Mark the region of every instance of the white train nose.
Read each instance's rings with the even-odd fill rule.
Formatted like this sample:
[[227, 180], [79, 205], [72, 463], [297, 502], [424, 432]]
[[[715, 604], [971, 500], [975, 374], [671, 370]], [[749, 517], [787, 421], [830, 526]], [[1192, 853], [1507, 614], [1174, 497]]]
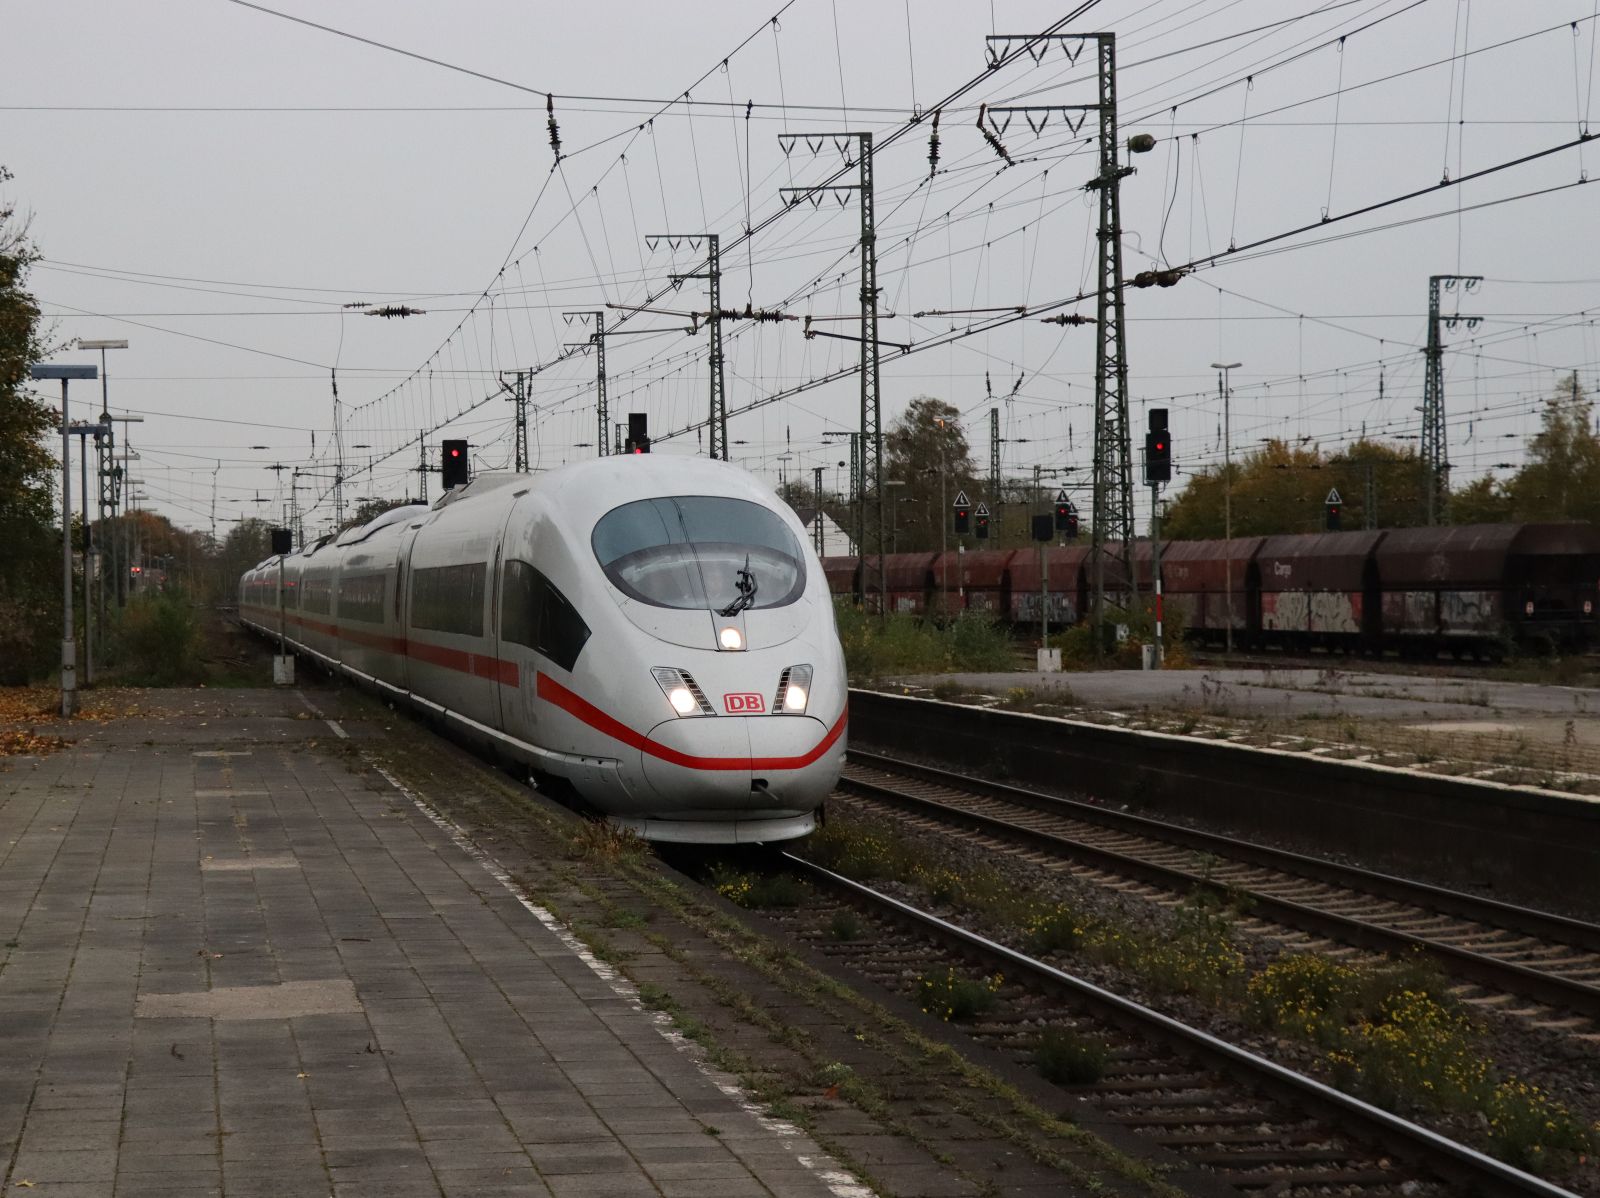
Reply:
[[833, 728], [810, 716], [721, 717], [671, 720], [654, 727], [648, 736], [653, 746], [644, 752], [643, 771], [646, 782], [657, 798], [683, 818], [709, 818], [739, 811], [765, 815], [809, 809], [830, 789], [837, 777], [842, 746], [843, 722]]

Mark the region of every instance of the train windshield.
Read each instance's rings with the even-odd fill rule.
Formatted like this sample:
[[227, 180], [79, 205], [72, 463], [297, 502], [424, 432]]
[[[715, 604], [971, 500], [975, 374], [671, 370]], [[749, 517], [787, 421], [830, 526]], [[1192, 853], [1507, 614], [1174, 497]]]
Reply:
[[780, 607], [794, 602], [805, 589], [801, 549], [777, 514], [755, 503], [726, 497], [684, 496], [636, 501], [614, 509], [599, 520], [591, 537], [595, 554], [610, 581], [627, 596], [652, 605], [678, 609], [744, 610]]

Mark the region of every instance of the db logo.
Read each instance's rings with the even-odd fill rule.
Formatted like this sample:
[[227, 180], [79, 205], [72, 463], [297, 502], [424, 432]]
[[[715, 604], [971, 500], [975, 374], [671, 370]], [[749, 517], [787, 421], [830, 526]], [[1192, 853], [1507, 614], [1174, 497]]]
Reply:
[[764, 696], [758, 693], [730, 693], [723, 696], [725, 709], [728, 713], [764, 713]]

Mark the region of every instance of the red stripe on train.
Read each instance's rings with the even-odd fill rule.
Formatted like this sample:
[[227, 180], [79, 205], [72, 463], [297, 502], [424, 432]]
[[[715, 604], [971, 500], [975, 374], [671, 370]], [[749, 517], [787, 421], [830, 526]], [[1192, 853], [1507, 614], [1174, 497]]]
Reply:
[[537, 674], [536, 692], [539, 697], [561, 708], [602, 733], [654, 757], [685, 768], [707, 770], [787, 770], [803, 768], [818, 760], [841, 736], [847, 723], [847, 708], [818, 744], [806, 754], [790, 757], [753, 758], [749, 757], [704, 757], [684, 753], [661, 744], [627, 726], [581, 697], [550, 676], [541, 672]]
[[[370, 632], [309, 619], [301, 615], [285, 613], [285, 621], [355, 644], [404, 656], [430, 664], [494, 681], [507, 686], [516, 687], [520, 685], [520, 671], [517, 663], [484, 655], [405, 638]], [[267, 620], [276, 615], [276, 609], [255, 607]]]

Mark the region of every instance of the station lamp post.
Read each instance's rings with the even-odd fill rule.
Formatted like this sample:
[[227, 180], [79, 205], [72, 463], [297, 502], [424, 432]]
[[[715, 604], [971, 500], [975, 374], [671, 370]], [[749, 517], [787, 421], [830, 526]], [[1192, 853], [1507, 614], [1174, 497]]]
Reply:
[[[1211, 363], [1212, 368], [1220, 371], [1219, 388], [1223, 404], [1223, 442], [1225, 462], [1224, 469], [1225, 534], [1225, 540], [1231, 543], [1231, 442], [1230, 431], [1231, 369], [1240, 368], [1242, 363]], [[1225, 651], [1231, 655], [1233, 647], [1234, 612], [1230, 546], [1225, 548], [1226, 608]]]
[[68, 395], [69, 382], [73, 379], [92, 380], [97, 377], [97, 368], [92, 365], [62, 365], [36, 364], [30, 369], [33, 380], [60, 379], [62, 394], [61, 406], [62, 450], [63, 596], [63, 635], [61, 649], [61, 715], [68, 718], [75, 714], [77, 705], [76, 682], [76, 648], [74, 638], [71, 531], [70, 526], [71, 479], [70, 474], [70, 425]]

